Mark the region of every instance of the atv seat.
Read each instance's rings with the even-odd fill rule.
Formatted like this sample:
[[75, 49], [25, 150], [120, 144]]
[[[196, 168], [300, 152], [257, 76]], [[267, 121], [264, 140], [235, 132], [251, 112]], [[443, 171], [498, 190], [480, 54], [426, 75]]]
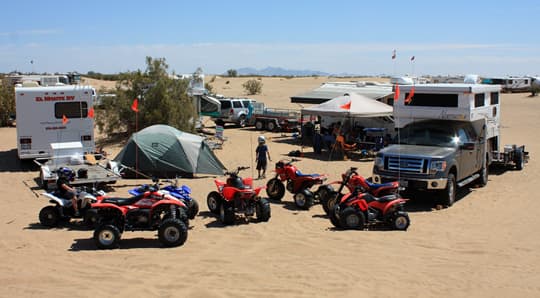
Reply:
[[381, 188], [391, 188], [396, 187], [397, 189], [397, 185], [394, 185], [395, 182], [389, 182], [380, 184], [374, 183], [372, 183], [366, 180], [366, 182], [369, 188], [373, 190], [375, 190]]
[[368, 193], [365, 193], [363, 197], [364, 200], [368, 203], [375, 201], [383, 203], [392, 201], [398, 199], [398, 196], [394, 194], [380, 197], [376, 197]]
[[321, 176], [320, 174], [304, 174], [299, 171], [298, 169], [296, 172], [296, 173], [297, 176], [302, 177], [311, 177], [315, 178]]
[[103, 203], [107, 203], [114, 204], [119, 206], [132, 205], [143, 197], [143, 195], [139, 195], [132, 197], [128, 198], [110, 197], [106, 198], [101, 201]]

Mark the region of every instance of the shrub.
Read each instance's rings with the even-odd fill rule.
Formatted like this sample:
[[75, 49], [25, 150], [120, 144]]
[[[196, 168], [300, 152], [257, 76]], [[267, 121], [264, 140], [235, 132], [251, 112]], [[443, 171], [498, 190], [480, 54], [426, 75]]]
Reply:
[[263, 82], [253, 79], [247, 81], [242, 85], [246, 91], [247, 94], [250, 95], [260, 94], [262, 91]]

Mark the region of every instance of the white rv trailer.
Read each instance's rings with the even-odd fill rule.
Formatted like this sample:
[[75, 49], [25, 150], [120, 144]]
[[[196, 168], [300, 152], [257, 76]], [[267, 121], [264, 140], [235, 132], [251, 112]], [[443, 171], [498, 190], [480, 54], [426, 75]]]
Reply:
[[94, 119], [88, 116], [88, 112], [93, 105], [93, 88], [89, 86], [75, 86], [40, 87], [15, 87], [17, 126], [17, 140], [18, 158], [23, 159], [48, 158], [54, 155], [51, 148], [51, 143], [70, 142], [82, 142], [84, 153], [90, 153], [95, 151], [94, 130]]
[[509, 76], [511, 77], [486, 77], [482, 79], [482, 84], [493, 84], [501, 86], [502, 92], [506, 92], [510, 93], [515, 92], [529, 92], [531, 89], [533, 79], [528, 77], [515, 77]]

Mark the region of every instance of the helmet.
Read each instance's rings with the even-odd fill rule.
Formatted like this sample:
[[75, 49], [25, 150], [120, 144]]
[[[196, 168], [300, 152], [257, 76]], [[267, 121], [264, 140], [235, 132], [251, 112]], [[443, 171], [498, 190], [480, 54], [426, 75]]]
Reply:
[[64, 178], [70, 180], [72, 180], [75, 176], [75, 174], [73, 170], [67, 167], [62, 167], [57, 170], [57, 172], [59, 177]]
[[258, 137], [258, 143], [263, 144], [261, 143], [265, 143], [265, 141], [266, 141], [264, 136], [262, 135]]

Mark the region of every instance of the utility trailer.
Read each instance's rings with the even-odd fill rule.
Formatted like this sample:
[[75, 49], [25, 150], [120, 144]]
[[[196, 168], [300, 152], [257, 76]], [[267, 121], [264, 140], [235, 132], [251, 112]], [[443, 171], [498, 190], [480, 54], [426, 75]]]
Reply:
[[252, 102], [253, 108], [253, 113], [249, 119], [249, 125], [254, 125], [257, 130], [278, 131], [297, 131], [300, 129], [301, 115], [299, 111], [288, 109], [267, 108], [264, 103], [256, 102]]
[[46, 190], [52, 190], [56, 189], [56, 182], [58, 178], [57, 170], [63, 167], [67, 167], [74, 171], [76, 175], [73, 181], [69, 182], [73, 185], [91, 185], [97, 188], [105, 184], [112, 184], [121, 178], [120, 171], [114, 162], [103, 159], [103, 156], [99, 154], [89, 154], [83, 155], [83, 147], [81, 142], [66, 142], [62, 143], [51, 143], [51, 149], [54, 154], [50, 159], [40, 158], [33, 160], [40, 168], [40, 173], [39, 180], [40, 186]]

